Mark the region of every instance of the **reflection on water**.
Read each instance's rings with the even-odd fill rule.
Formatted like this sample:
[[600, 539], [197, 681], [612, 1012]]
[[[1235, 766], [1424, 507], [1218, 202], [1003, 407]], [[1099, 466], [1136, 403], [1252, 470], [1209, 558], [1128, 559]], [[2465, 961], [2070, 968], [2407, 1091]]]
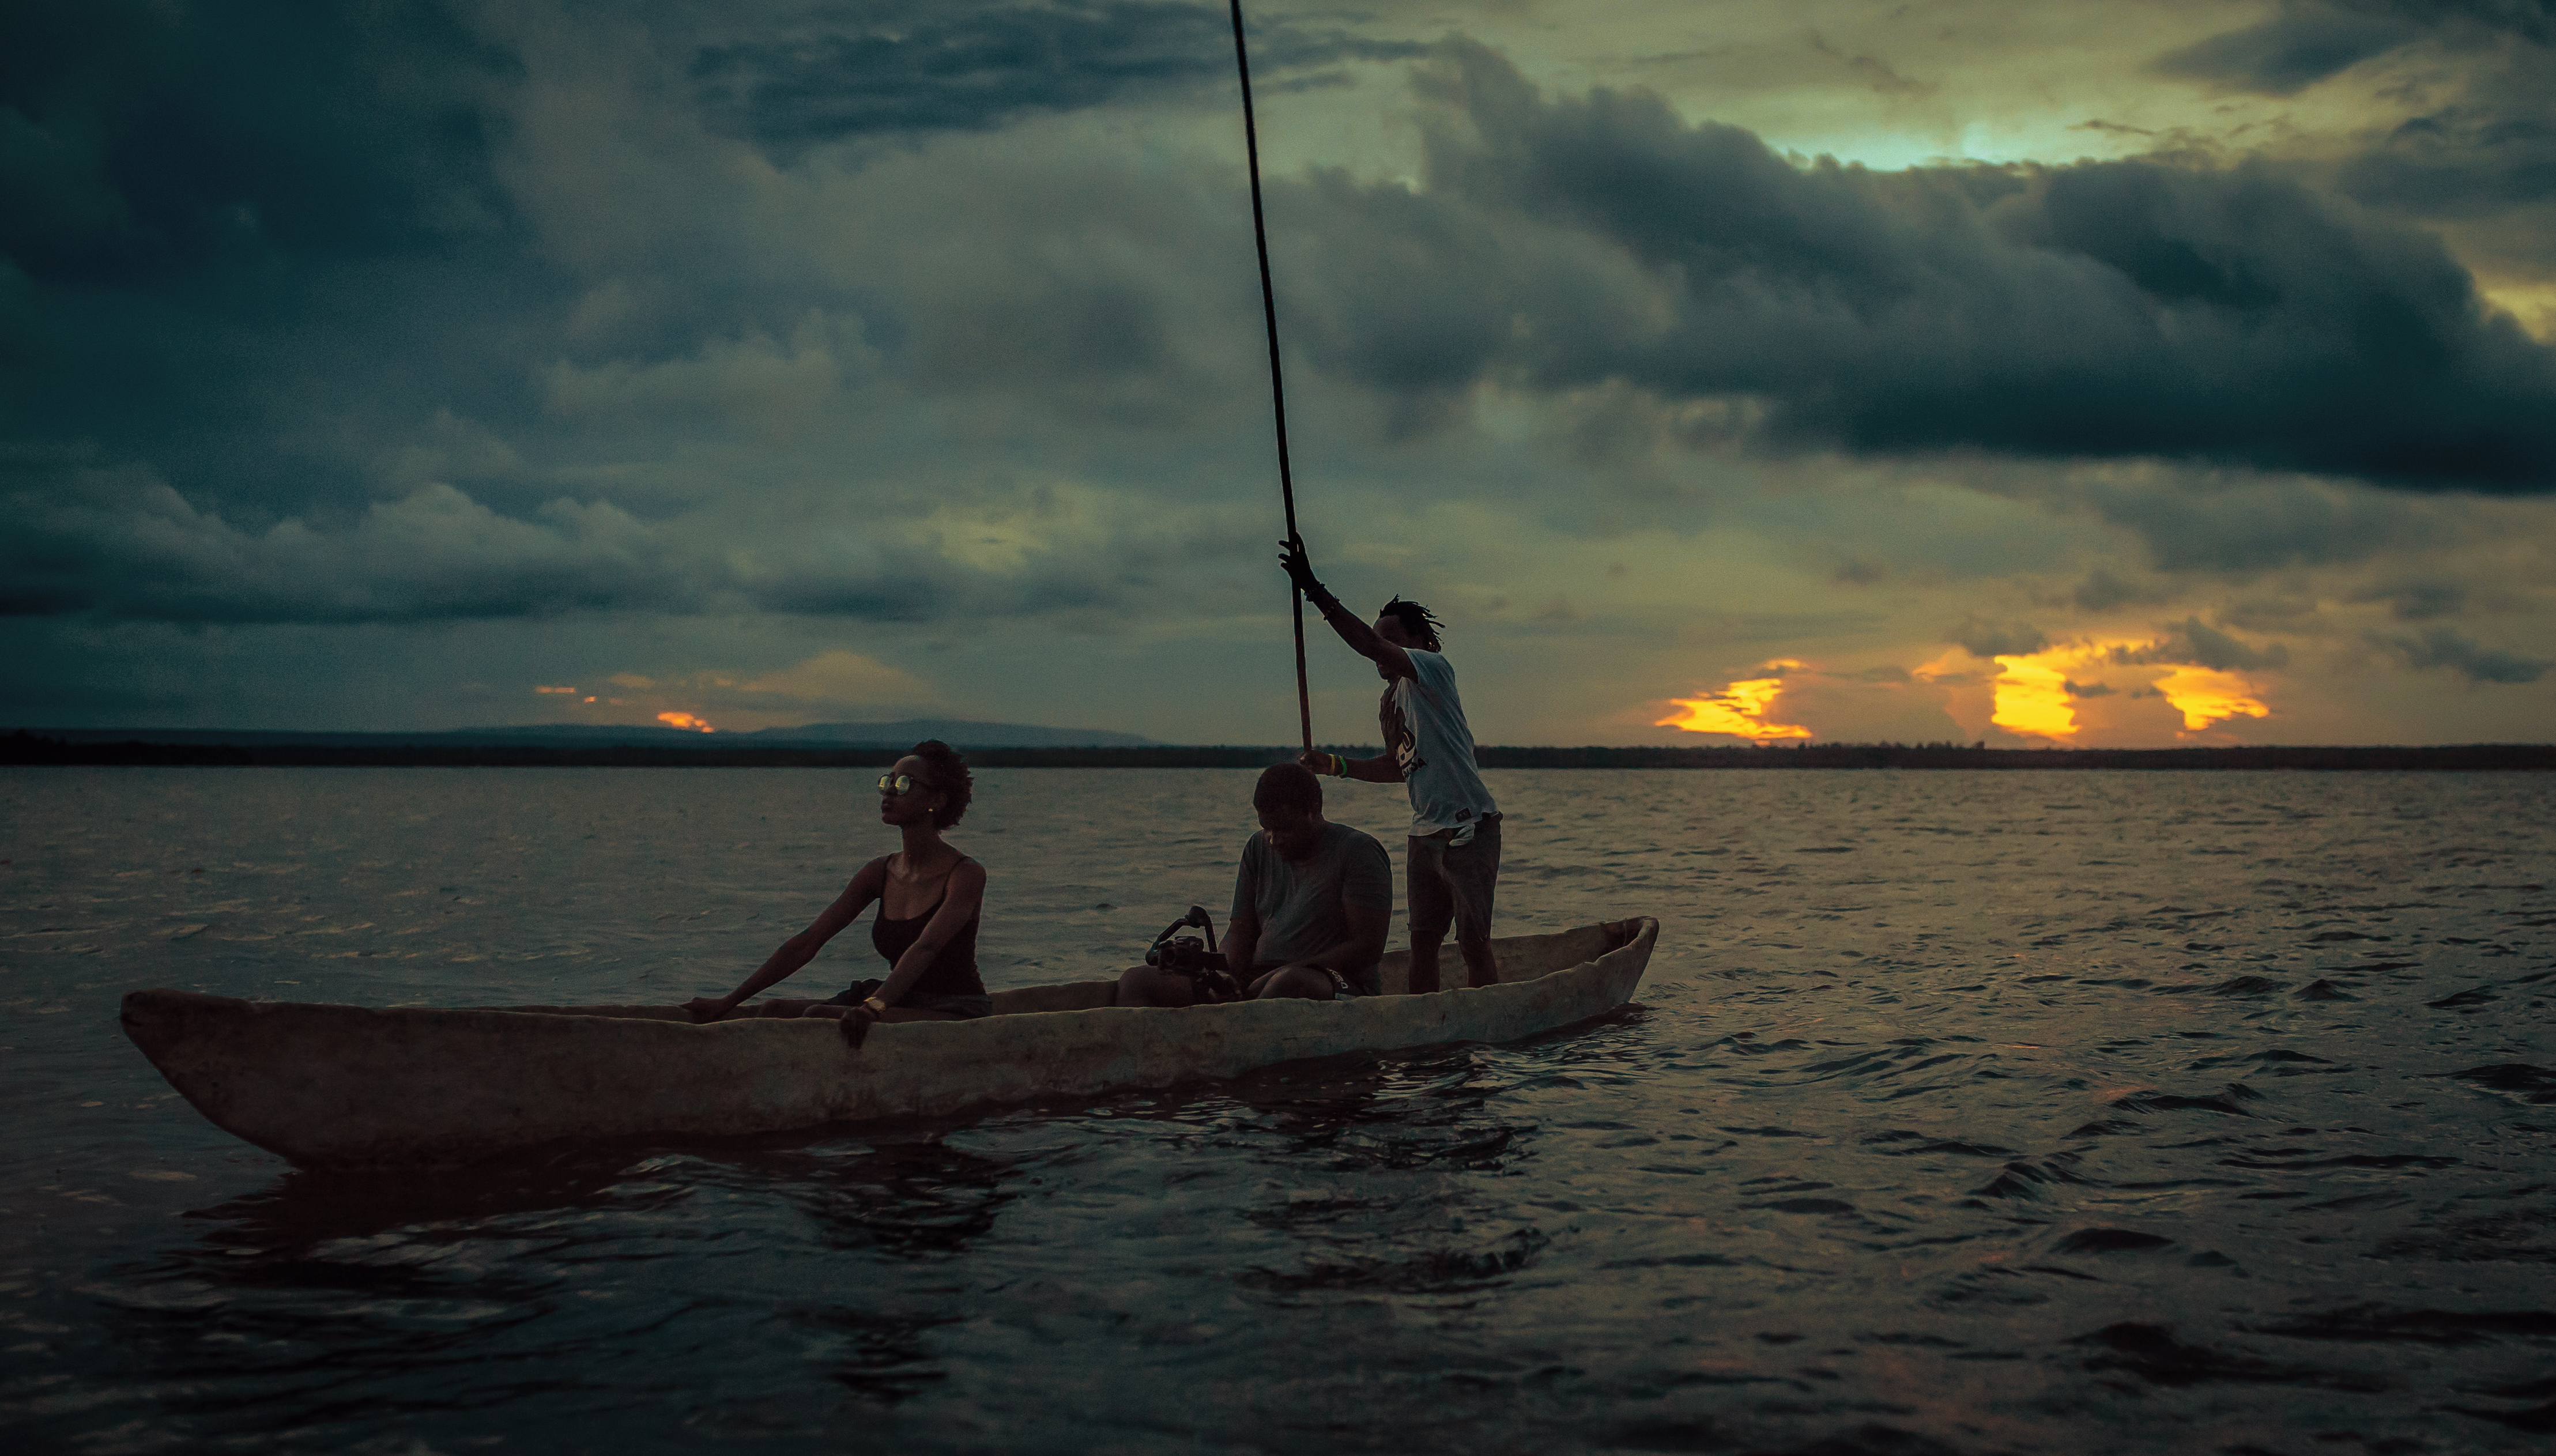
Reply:
[[[2556, 978], [2556, 790], [2534, 776], [1506, 774], [1508, 930], [1656, 913], [1662, 946], [1634, 1007], [1527, 1043], [1299, 1063], [1220, 1085], [1019, 1109], [975, 1120], [678, 1147], [603, 1148], [421, 1178], [302, 1174], [202, 1124], [116, 1033], [115, 999], [138, 985], [377, 1004], [672, 1000], [733, 984], [872, 851], [851, 779], [806, 772], [36, 771], [1, 778], [0, 978], [11, 1141], [0, 1156], [0, 1427], [14, 1449], [421, 1449], [868, 1445], [937, 1450], [2525, 1451], [2556, 1428], [2556, 1044], [2547, 1006]], [[1182, 905], [1217, 902], [1247, 818], [1248, 774], [988, 773], [966, 830], [1003, 910], [983, 939], [995, 985], [1080, 977], [1123, 963]], [[1335, 790], [1337, 816], [1391, 835], [1387, 795]], [[867, 973], [858, 945], [806, 974], [832, 983]]]

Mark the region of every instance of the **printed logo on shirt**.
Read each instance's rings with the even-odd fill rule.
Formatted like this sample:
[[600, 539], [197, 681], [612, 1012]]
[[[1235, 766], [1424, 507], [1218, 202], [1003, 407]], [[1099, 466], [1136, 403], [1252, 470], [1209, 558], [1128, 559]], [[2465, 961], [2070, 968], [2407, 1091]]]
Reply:
[[1388, 750], [1395, 758], [1406, 781], [1417, 771], [1429, 766], [1419, 752], [1416, 739], [1401, 708], [1396, 687], [1387, 687], [1380, 700], [1380, 723]]

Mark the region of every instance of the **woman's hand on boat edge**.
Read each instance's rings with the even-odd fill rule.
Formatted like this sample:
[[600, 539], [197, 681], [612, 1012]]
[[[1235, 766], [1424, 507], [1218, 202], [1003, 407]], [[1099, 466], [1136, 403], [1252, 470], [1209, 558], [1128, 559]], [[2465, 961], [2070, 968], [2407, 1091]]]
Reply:
[[[838, 1020], [838, 1030], [848, 1045], [856, 1049], [863, 1044], [869, 1029], [884, 1018], [865, 1003], [838, 1010], [831, 1007], [814, 1008], [802, 1015], [820, 1015]], [[735, 1004], [724, 997], [698, 997], [684, 1004], [683, 1009], [694, 1025], [715, 1024], [734, 1012]]]
[[862, 1045], [870, 1028], [883, 1018], [881, 1014], [873, 1011], [868, 1003], [862, 1003], [848, 1008], [838, 1021], [838, 1030], [847, 1045], [855, 1049]]

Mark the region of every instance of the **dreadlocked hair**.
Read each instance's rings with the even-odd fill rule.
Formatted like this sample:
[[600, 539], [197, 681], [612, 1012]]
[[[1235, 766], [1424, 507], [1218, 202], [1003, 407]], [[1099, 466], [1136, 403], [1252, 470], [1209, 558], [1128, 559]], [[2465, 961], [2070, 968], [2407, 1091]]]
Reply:
[[1440, 633], [1444, 625], [1434, 614], [1421, 605], [1395, 596], [1382, 609], [1381, 614], [1394, 617], [1425, 651], [1442, 652]]

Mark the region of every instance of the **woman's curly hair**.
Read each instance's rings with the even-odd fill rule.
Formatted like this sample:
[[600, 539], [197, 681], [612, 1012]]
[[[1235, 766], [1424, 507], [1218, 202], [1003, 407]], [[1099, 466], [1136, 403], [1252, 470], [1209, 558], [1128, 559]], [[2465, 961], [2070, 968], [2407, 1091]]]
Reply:
[[972, 780], [964, 759], [946, 742], [935, 739], [921, 742], [911, 750], [911, 755], [922, 760], [926, 767], [925, 786], [944, 791], [944, 801], [932, 814], [935, 827], [945, 829], [958, 823], [972, 798]]

